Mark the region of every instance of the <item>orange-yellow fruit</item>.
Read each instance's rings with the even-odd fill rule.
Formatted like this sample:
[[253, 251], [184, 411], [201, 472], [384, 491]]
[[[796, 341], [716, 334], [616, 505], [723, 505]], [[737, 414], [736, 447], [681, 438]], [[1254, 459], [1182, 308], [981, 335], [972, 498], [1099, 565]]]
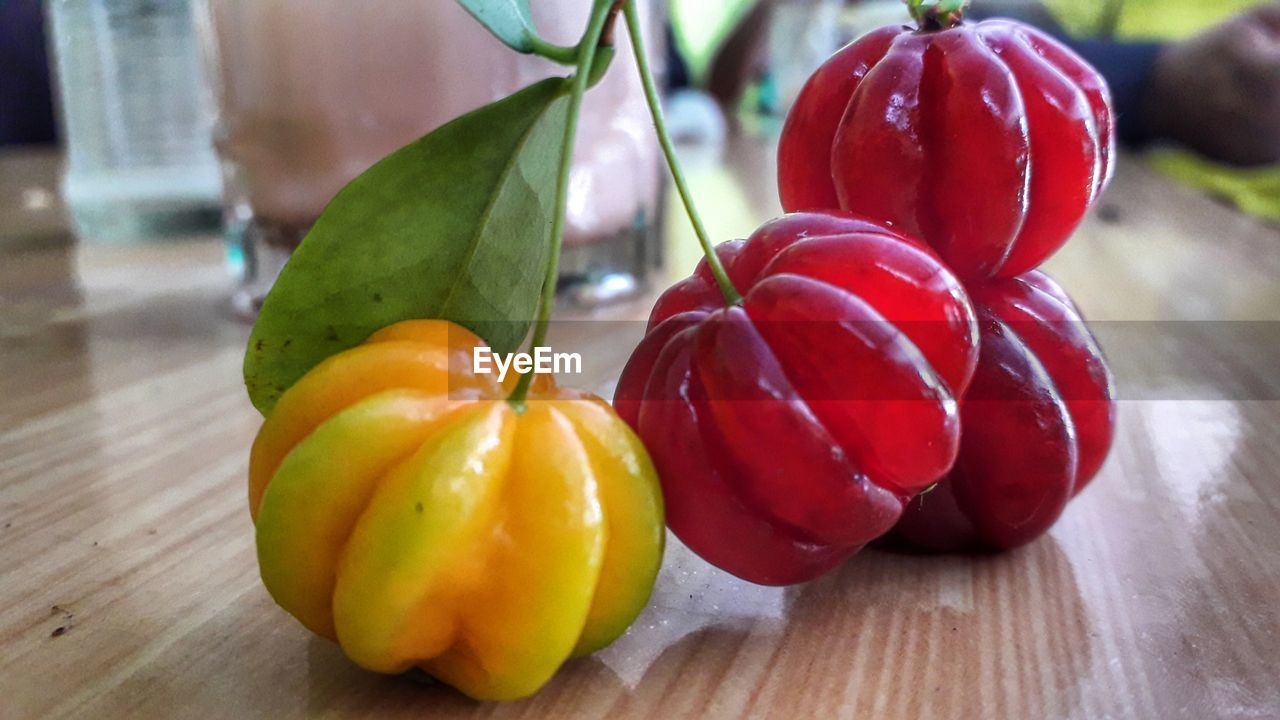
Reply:
[[336, 640], [355, 662], [377, 672], [398, 673], [417, 666], [478, 699], [513, 699], [536, 692], [567, 658], [601, 649], [625, 631], [646, 603], [661, 560], [664, 532], [661, 496], [655, 473], [643, 446], [606, 403], [585, 393], [560, 389], [540, 375], [522, 413], [504, 401], [511, 387], [471, 370], [472, 349], [483, 342], [463, 328], [443, 321], [408, 321], [386, 328], [359, 346], [322, 362], [284, 394], [260, 430], [251, 455], [249, 493], [263, 582], [277, 602], [315, 633]]

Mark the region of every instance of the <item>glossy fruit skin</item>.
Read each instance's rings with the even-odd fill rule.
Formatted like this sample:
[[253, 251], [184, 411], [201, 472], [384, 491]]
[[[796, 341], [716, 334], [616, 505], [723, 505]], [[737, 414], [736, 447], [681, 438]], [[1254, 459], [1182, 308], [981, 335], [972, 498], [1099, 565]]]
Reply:
[[1070, 298], [1046, 275], [1035, 270], [1017, 278], [994, 282], [970, 291], [980, 319], [982, 343], [976, 374], [961, 404], [962, 437], [956, 466], [936, 488], [912, 500], [893, 534], [924, 551], [955, 552], [1016, 547], [1041, 536], [1058, 518], [1068, 502], [1093, 479], [1108, 454], [1115, 429], [1115, 384], [1098, 345]]
[[1109, 91], [1103, 79], [1074, 52], [1034, 28], [1006, 20], [990, 20], [927, 33], [902, 26], [880, 28], [836, 52], [808, 81], [787, 118], [779, 146], [779, 186], [783, 207], [789, 211], [839, 208], [883, 221], [905, 234], [927, 240], [964, 282], [1013, 277], [1037, 267], [1064, 243], [1107, 184], [1113, 169], [1114, 126]]
[[723, 569], [757, 584], [790, 584], [815, 578], [892, 527], [907, 499], [939, 478], [952, 464], [960, 435], [955, 396], [966, 388], [976, 361], [976, 319], [963, 288], [930, 250], [875, 223], [839, 213], [799, 213], [772, 220], [746, 240], [723, 243], [716, 250], [744, 302], [728, 308], [704, 261], [690, 277], [669, 288], [655, 304], [646, 335], [621, 373], [614, 406], [645, 442], [662, 479], [668, 525], [694, 552]]
[[374, 671], [397, 674], [416, 666], [477, 699], [504, 700], [527, 696], [545, 684], [566, 659], [596, 651], [618, 638], [646, 604], [660, 564], [664, 539], [661, 495], [654, 469], [638, 439], [603, 400], [558, 387], [541, 375], [521, 414], [505, 401], [508, 389], [471, 369], [472, 349], [483, 342], [464, 328], [441, 321], [407, 321], [385, 328], [362, 345], [327, 359], [285, 392], [259, 432], [251, 454], [249, 488], [262, 579], [275, 601], [312, 631], [337, 642], [357, 664]]

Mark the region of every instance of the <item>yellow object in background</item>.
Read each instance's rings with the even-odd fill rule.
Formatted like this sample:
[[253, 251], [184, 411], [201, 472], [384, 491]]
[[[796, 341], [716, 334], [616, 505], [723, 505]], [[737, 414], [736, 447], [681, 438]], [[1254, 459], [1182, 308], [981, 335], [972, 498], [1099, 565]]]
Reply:
[[1114, 22], [1115, 37], [1126, 39], [1178, 40], [1188, 38], [1234, 15], [1265, 2], [1265, 0], [1044, 0], [1046, 4], [1067, 30], [1078, 36], [1096, 36], [1104, 34], [1107, 26]]
[[739, 23], [759, 0], [670, 0], [669, 15], [674, 38], [678, 49], [688, 68], [690, 76], [695, 84], [702, 84], [705, 80], [714, 56]]
[[402, 322], [378, 332], [362, 345], [332, 357], [309, 372], [283, 395], [259, 431], [250, 460], [249, 492], [262, 578], [273, 599], [313, 632], [336, 641], [356, 663], [375, 672], [398, 673], [417, 667], [480, 700], [507, 700], [531, 695], [550, 679], [566, 659], [596, 651], [620, 636], [645, 606], [660, 565], [665, 532], [660, 487], [643, 445], [602, 399], [560, 387], [540, 375], [521, 414], [505, 401], [509, 388], [472, 369], [472, 350], [484, 342], [458, 325], [432, 320]]
[[[1137, 40], [1182, 40], [1193, 36], [1237, 14], [1263, 3], [1267, 0], [1045, 0], [1055, 15], [1071, 33], [1084, 37], [1102, 34], [1114, 21], [1115, 38]], [[1280, 221], [1280, 167], [1244, 169], [1212, 161], [1190, 152], [1172, 149], [1151, 151], [1148, 158], [1154, 167], [1183, 183], [1230, 200], [1244, 212], [1273, 221]]]
[[1196, 187], [1212, 194], [1231, 199], [1243, 212], [1275, 222], [1280, 222], [1280, 168], [1270, 167], [1255, 169], [1244, 169], [1225, 166], [1184, 151], [1170, 150], [1156, 150], [1149, 153], [1149, 162], [1160, 171], [1188, 185]]

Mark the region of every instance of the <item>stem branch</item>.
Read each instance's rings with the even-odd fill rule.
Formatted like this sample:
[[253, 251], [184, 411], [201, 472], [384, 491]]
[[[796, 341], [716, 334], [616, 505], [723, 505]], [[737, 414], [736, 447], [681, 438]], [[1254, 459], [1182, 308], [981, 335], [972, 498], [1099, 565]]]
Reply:
[[929, 32], [949, 29], [960, 24], [966, 9], [969, 4], [969, 0], [906, 0], [911, 15], [917, 22], [921, 30]]
[[727, 303], [731, 305], [741, 302], [742, 297], [732, 283], [713, 246], [695, 206], [677, 157], [674, 146], [667, 129], [665, 119], [643, 41], [638, 13], [635, 0], [625, 0], [623, 10], [646, 100], [651, 113], [657, 135], [677, 190], [712, 273]]
[[[610, 18], [617, 13], [621, 0], [595, 0], [587, 29], [577, 49], [577, 60], [572, 82], [561, 157], [557, 178], [553, 222], [551, 232], [551, 242], [537, 318], [530, 344], [532, 350], [544, 344], [555, 301], [559, 262], [562, 248], [571, 165], [579, 117], [584, 96], [590, 82], [596, 53], [606, 26], [611, 24]], [[523, 411], [528, 392], [534, 376], [533, 370], [523, 374], [507, 400], [518, 411]]]
[[534, 34], [530, 39], [533, 53], [539, 56], [564, 65], [576, 65], [579, 55], [577, 46], [561, 46], [549, 42]]

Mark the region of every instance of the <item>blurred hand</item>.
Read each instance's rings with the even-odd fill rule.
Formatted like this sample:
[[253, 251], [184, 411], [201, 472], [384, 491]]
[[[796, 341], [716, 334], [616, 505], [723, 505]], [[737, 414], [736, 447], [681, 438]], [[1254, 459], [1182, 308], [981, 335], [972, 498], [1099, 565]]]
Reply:
[[1145, 109], [1151, 131], [1183, 144], [1212, 158], [1238, 165], [1254, 165], [1280, 162], [1280, 2], [1272, 2], [1238, 16], [1190, 40], [1169, 45], [1158, 58]]

